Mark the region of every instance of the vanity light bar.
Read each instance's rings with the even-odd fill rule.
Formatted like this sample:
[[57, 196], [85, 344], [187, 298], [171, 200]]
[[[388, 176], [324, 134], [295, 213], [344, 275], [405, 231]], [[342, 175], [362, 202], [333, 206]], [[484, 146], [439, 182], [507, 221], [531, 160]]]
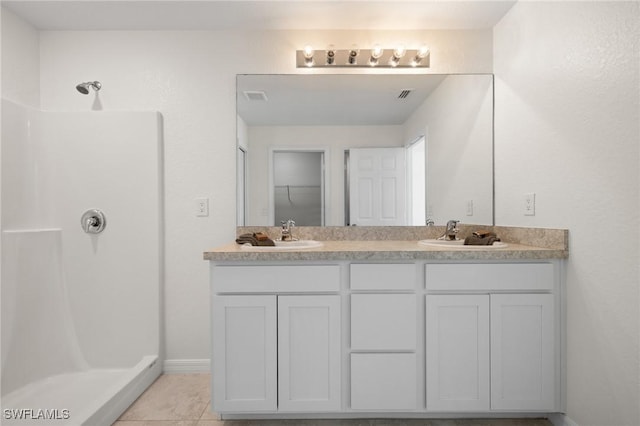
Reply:
[[325, 50], [314, 50], [308, 46], [301, 50], [296, 50], [296, 64], [297, 68], [328, 68], [332, 67], [373, 68], [430, 68], [430, 51], [426, 46], [419, 49], [405, 49], [402, 47], [391, 49], [383, 49], [377, 45], [371, 49], [359, 49], [355, 48], [347, 49], [334, 49], [330, 47]]

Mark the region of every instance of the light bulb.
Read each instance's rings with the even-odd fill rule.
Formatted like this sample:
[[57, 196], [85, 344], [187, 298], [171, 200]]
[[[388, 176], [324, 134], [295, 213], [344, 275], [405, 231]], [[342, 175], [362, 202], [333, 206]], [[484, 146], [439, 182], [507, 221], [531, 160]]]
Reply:
[[313, 57], [314, 53], [312, 46], [308, 45], [304, 47], [303, 52], [305, 58], [309, 59]]
[[308, 45], [304, 47], [303, 51], [303, 55], [305, 59], [305, 64], [308, 68], [309, 67], [313, 66], [314, 63], [313, 58], [314, 52], [313, 48], [309, 45]]
[[419, 48], [417, 56], [418, 57], [421, 59], [425, 58], [429, 53], [430, 51], [428, 46], [424, 45]]
[[422, 60], [424, 58], [429, 55], [429, 48], [426, 46], [422, 46], [418, 51], [415, 57], [412, 58], [411, 62], [411, 66], [416, 67]]
[[326, 64], [329, 65], [333, 65], [335, 62], [335, 49], [333, 45], [328, 45], [326, 51]]
[[359, 54], [359, 50], [357, 46], [358, 45], [353, 45], [349, 52], [348, 59], [348, 64], [351, 65], [355, 65], [357, 62], [357, 55]]
[[377, 65], [378, 63], [378, 59], [383, 55], [384, 51], [379, 45], [375, 45], [371, 50], [371, 55], [369, 60], [369, 64], [373, 66]]
[[405, 55], [406, 51], [404, 47], [405, 46], [399, 45], [394, 51], [392, 56], [389, 61], [390, 66], [394, 67], [398, 66], [401, 58]]

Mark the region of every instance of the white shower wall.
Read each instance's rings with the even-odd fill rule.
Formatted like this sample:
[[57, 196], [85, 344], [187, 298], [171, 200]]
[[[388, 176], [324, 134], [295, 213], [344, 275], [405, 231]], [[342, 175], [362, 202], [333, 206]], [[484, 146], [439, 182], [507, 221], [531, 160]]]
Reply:
[[[2, 230], [61, 228], [61, 259], [70, 312], [81, 351], [88, 365], [95, 368], [133, 367], [144, 355], [158, 355], [160, 345], [160, 290], [162, 257], [161, 148], [160, 114], [152, 112], [40, 112], [3, 100], [2, 107]], [[103, 209], [107, 219], [106, 229], [99, 235], [85, 234], [80, 223], [80, 216], [89, 208]], [[38, 267], [38, 259], [33, 258], [33, 267]]]

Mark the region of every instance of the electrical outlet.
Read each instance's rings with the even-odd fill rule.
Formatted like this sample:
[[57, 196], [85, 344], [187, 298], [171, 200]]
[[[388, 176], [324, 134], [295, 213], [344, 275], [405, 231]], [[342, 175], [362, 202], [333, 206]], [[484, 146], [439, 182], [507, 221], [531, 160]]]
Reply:
[[535, 193], [528, 193], [524, 194], [524, 215], [529, 216], [535, 216]]
[[466, 215], [469, 216], [473, 216], [473, 200], [468, 200], [466, 206]]
[[205, 217], [209, 216], [209, 199], [207, 198], [199, 198], [195, 199], [196, 216], [199, 217]]

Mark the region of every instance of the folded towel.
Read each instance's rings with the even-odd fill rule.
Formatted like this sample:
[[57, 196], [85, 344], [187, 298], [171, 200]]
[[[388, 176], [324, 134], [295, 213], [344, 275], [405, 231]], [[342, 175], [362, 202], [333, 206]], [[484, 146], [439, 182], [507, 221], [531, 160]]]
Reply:
[[237, 237], [236, 242], [238, 244], [249, 244], [253, 246], [275, 246], [274, 241], [268, 238], [266, 234], [260, 233], [247, 233], [241, 235]]
[[474, 232], [473, 231], [473, 235], [480, 238], [484, 238], [490, 236], [497, 237], [497, 236], [494, 232], [487, 230], [478, 230]]
[[502, 241], [494, 234], [484, 237], [480, 237], [473, 235], [466, 237], [464, 241], [464, 245], [494, 245], [492, 243]]
[[253, 234], [255, 238], [259, 241], [264, 241], [269, 240], [269, 239], [268, 235], [262, 232], [258, 232]]

